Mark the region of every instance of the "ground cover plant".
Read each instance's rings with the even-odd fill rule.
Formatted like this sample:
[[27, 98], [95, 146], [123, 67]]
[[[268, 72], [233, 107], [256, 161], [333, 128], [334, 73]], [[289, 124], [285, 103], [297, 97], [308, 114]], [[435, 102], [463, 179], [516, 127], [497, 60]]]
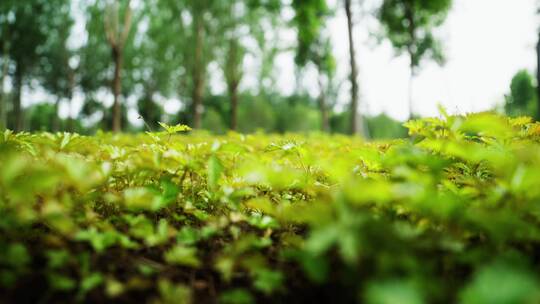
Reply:
[[239, 135], [214, 136], [200, 132], [188, 132], [188, 127], [162, 125], [164, 132], [134, 135], [100, 134], [89, 137], [65, 133], [5, 133], [0, 136], [0, 301], [43, 303], [75, 302], [224, 303], [534, 303], [540, 302], [540, 125], [527, 118], [508, 118], [486, 113], [417, 120], [407, 123], [410, 139], [368, 143], [354, 137], [321, 135]]

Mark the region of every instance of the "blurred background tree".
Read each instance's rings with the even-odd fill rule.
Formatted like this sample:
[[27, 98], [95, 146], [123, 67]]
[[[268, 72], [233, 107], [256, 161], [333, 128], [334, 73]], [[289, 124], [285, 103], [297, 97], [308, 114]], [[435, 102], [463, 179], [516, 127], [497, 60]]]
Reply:
[[433, 31], [444, 22], [451, 7], [452, 0], [384, 0], [378, 14], [383, 29], [384, 35], [392, 44], [399, 54], [403, 52], [407, 53], [409, 57], [410, 74], [409, 81], [409, 118], [414, 117], [413, 100], [413, 81], [419, 67], [423, 59], [431, 59], [439, 64], [444, 64], [444, 56], [442, 47], [440, 41], [434, 37]]
[[[218, 52], [221, 50], [218, 61], [222, 69], [227, 89], [228, 96], [230, 100], [229, 115], [229, 129], [235, 131], [238, 127], [238, 114], [239, 92], [241, 82], [244, 75], [244, 61], [248, 52], [255, 52], [255, 50], [249, 48], [248, 43], [250, 37], [259, 37], [264, 34], [262, 24], [267, 18], [279, 13], [281, 8], [281, 2], [278, 0], [237, 0], [231, 1], [223, 2], [220, 12], [219, 19], [221, 35], [216, 36], [222, 39], [217, 42], [222, 47], [217, 47]], [[261, 47], [260, 43], [264, 38], [258, 40], [257, 48]]]
[[3, 38], [0, 43], [2, 53], [0, 58], [1, 62], [0, 93], [0, 130], [3, 130], [7, 128], [7, 115], [8, 109], [6, 87], [7, 75], [9, 70], [11, 41], [10, 32], [11, 25], [14, 21], [10, 13], [14, 6], [14, 0], [7, 0], [0, 3], [0, 26], [1, 24], [0, 33]]
[[[48, 25], [57, 30], [53, 34], [47, 35], [42, 55], [39, 64], [36, 75], [43, 87], [50, 93], [55, 96], [54, 108], [53, 115], [48, 116], [44, 113], [51, 125], [51, 131], [60, 131], [59, 105], [62, 100], [66, 99], [71, 103], [75, 83], [75, 70], [70, 64], [75, 52], [68, 47], [68, 40], [71, 33], [70, 31], [74, 21], [70, 13], [70, 1], [65, 1], [56, 7], [56, 12], [49, 21]], [[35, 129], [33, 122], [34, 118], [30, 118], [30, 129]], [[44, 109], [46, 113], [50, 111]]]
[[105, 4], [104, 17], [104, 25], [105, 35], [111, 51], [114, 68], [114, 73], [112, 82], [113, 102], [113, 117], [112, 130], [115, 132], [120, 132], [122, 128], [120, 96], [122, 88], [121, 85], [121, 77], [124, 61], [124, 52], [131, 30], [133, 24], [132, 15], [131, 1], [127, 0], [123, 1], [119, 0], [110, 0]]
[[[540, 27], [539, 25], [537, 32], [537, 42], [536, 47], [537, 63], [536, 68], [537, 66], [536, 73], [536, 98], [537, 102], [536, 109], [537, 111], [535, 115], [537, 119], [540, 119]], [[537, 1], [537, 14], [539, 14], [540, 12], [540, 2]]]
[[[1, 35], [9, 38], [2, 39], [3, 61], [3, 79], [9, 74], [13, 89], [11, 93], [12, 99], [11, 115], [6, 117], [11, 118], [7, 122], [8, 127], [16, 131], [24, 130], [24, 110], [22, 106], [23, 91], [24, 85], [31, 85], [39, 70], [39, 63], [47, 53], [47, 48], [54, 45], [48, 43], [48, 37], [61, 36], [58, 32], [66, 26], [69, 28], [69, 20], [62, 19], [68, 23], [58, 22], [58, 15], [65, 15], [65, 7], [69, 4], [68, 0], [48, 0], [25, 1], [5, 0], [0, 5], [0, 26], [3, 30]], [[2, 124], [6, 124], [5, 119], [6, 115], [4, 112], [6, 108], [3, 96], [2, 98]], [[2, 96], [6, 95], [2, 91]]]
[[344, 0], [344, 5], [347, 21], [347, 29], [349, 46], [350, 68], [351, 97], [350, 107], [349, 112], [350, 110], [350, 134], [357, 134], [366, 135], [363, 119], [361, 113], [358, 113], [359, 109], [359, 97], [358, 70], [356, 55], [354, 35], [354, 28], [352, 0]]
[[315, 67], [318, 74], [319, 96], [319, 105], [321, 125], [321, 131], [330, 131], [326, 93], [327, 87], [324, 82], [330, 84], [335, 72], [335, 61], [333, 57], [329, 38], [323, 35], [326, 19], [329, 16], [330, 12], [325, 0], [293, 0], [292, 5], [295, 11], [295, 16], [293, 21], [297, 28], [297, 52], [295, 60], [297, 65], [302, 68], [311, 62]]
[[[133, 15], [130, 1], [108, 0], [107, 1], [81, 2], [85, 13], [87, 42], [78, 52], [80, 59], [80, 84], [85, 96], [85, 101], [82, 112], [86, 118], [91, 117], [98, 120], [101, 128], [117, 132], [122, 130], [122, 121], [127, 121], [126, 105], [120, 101], [122, 96], [130, 96], [133, 92], [135, 84], [133, 77], [135, 75], [133, 63], [138, 57], [138, 48], [130, 42], [137, 31], [136, 26], [142, 14]], [[112, 92], [112, 112], [103, 97], [107, 91]]]
[[[400, 123], [383, 114], [371, 117], [360, 111], [367, 105], [362, 105], [358, 73], [361, 63], [355, 49], [359, 42], [354, 28], [366, 18], [363, 1], [343, 0], [332, 2], [325, 0], [238, 0], [224, 1], [202, 0], [151, 0], [141, 1], [119, 0], [36, 0], [30, 1], [4, 0], [0, 3], [0, 128], [8, 127], [15, 130], [75, 131], [90, 134], [100, 129], [108, 131], [126, 131], [157, 130], [159, 121], [182, 123], [220, 133], [235, 130], [241, 132], [306, 132], [317, 131], [366, 135], [369, 129], [373, 138], [390, 138], [406, 136]], [[407, 52], [411, 60], [412, 76], [423, 58], [441, 59], [442, 52], [431, 32], [442, 23], [450, 6], [450, 0], [383, 0], [375, 13], [386, 36], [398, 50]], [[347, 33], [348, 81], [337, 73], [330, 19], [340, 14], [344, 17], [343, 31]], [[295, 55], [294, 68], [297, 72], [296, 90], [285, 94], [278, 89], [276, 83], [280, 76], [279, 57]], [[296, 34], [294, 42], [282, 38], [292, 31]], [[350, 84], [350, 91], [343, 95], [342, 84]], [[313, 79], [311, 86], [305, 85], [303, 78]]]
[[526, 70], [521, 70], [513, 77], [510, 86], [510, 93], [505, 96], [505, 103], [504, 107], [506, 114], [514, 116], [525, 116], [537, 117], [538, 110], [537, 109], [538, 105], [536, 93], [536, 87], [534, 84], [534, 77]]

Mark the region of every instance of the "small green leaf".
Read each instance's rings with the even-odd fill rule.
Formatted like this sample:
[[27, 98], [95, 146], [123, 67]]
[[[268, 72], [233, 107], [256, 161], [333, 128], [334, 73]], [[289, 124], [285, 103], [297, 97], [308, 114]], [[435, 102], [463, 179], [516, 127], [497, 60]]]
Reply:
[[173, 134], [175, 133], [188, 131], [192, 130], [189, 126], [185, 125], [179, 124], [172, 126], [162, 122], [158, 122], [159, 125], [169, 134]]
[[50, 285], [50, 286], [53, 290], [68, 291], [72, 290], [77, 286], [77, 282], [73, 279], [67, 276], [61, 274], [53, 273], [49, 273], [48, 276], [48, 281]]
[[175, 284], [168, 280], [163, 279], [158, 282], [158, 289], [161, 297], [162, 303], [169, 304], [177, 303], [178, 304], [187, 304], [192, 303], [192, 292], [190, 288], [184, 285], [180, 284]]
[[23, 244], [17, 243], [8, 246], [7, 251], [3, 254], [5, 254], [2, 262], [10, 265], [15, 268], [21, 268], [27, 265], [31, 261], [31, 257], [28, 252], [27, 248]]
[[284, 278], [282, 273], [278, 271], [275, 271], [267, 269], [258, 269], [254, 271], [255, 275], [254, 283], [254, 287], [259, 290], [266, 294], [271, 294], [275, 291], [282, 287], [283, 282]]
[[[414, 285], [406, 281], [400, 280], [386, 280], [388, 281], [373, 282], [368, 285], [365, 298], [367, 304], [393, 304], [397, 303], [404, 304], [421, 304], [425, 302], [421, 293]], [[488, 304], [492, 302], [484, 302]]]
[[213, 155], [209, 158], [207, 168], [208, 179], [207, 181], [210, 188], [210, 189], [214, 190], [218, 187], [218, 183], [221, 176], [224, 170], [224, 168], [220, 160], [214, 155]]
[[325, 226], [327, 227], [320, 228], [312, 232], [309, 238], [306, 243], [306, 250], [315, 255], [320, 255], [324, 253], [328, 250], [339, 240], [340, 236], [339, 232], [339, 227], [335, 226]]
[[197, 268], [201, 265], [201, 263], [197, 256], [197, 249], [193, 247], [186, 247], [182, 245], [176, 245], [164, 254], [164, 258], [167, 262], [167, 263]]
[[215, 265], [215, 269], [219, 271], [222, 277], [225, 282], [229, 282], [232, 278], [234, 270], [235, 264], [234, 259], [230, 257], [221, 257], [216, 261]]
[[120, 282], [114, 279], [107, 279], [106, 282], [106, 288], [105, 288], [107, 296], [114, 298], [120, 296], [125, 290], [125, 285]]
[[254, 298], [247, 290], [238, 288], [239, 289], [234, 289], [226, 291], [220, 296], [219, 303], [226, 304], [250, 304], [255, 303], [255, 299]]
[[199, 238], [199, 234], [198, 234], [197, 230], [194, 229], [190, 227], [184, 227], [178, 232], [177, 237], [178, 244], [179, 243], [188, 246], [196, 244]]
[[95, 272], [89, 275], [84, 277], [80, 283], [80, 291], [79, 289], [80, 294], [85, 294], [90, 291], [102, 284], [103, 284], [104, 280], [104, 279], [101, 273]]

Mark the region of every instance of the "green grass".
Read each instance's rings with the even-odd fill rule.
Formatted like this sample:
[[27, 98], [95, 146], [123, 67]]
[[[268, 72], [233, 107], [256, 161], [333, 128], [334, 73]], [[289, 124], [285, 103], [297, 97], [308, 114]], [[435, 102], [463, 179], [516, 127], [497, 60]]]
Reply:
[[91, 138], [65, 133], [15, 134], [6, 131], [0, 140], [0, 302], [131, 302], [180, 303], [324, 302], [407, 303], [535, 303], [540, 301], [540, 141], [540, 125], [525, 118], [510, 119], [490, 114], [476, 114], [472, 116], [417, 120], [408, 123], [411, 139], [380, 142], [364, 142], [357, 138], [321, 135], [241, 135], [211, 136], [205, 133], [175, 134], [189, 130], [182, 126], [164, 126], [165, 132], [135, 135], [100, 134]]

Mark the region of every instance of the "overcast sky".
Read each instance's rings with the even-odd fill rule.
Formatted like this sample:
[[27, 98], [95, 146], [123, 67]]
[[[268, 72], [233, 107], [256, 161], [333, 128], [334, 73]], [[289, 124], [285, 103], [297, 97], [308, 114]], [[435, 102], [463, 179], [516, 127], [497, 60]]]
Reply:
[[[535, 13], [536, 0], [454, 0], [453, 8], [439, 34], [444, 41], [447, 63], [442, 68], [432, 63], [424, 64], [413, 86], [415, 112], [426, 116], [437, 115], [437, 104], [440, 103], [452, 113], [460, 113], [490, 109], [497, 103], [502, 103], [503, 95], [508, 91], [511, 78], [520, 69], [528, 69], [533, 73], [536, 69], [536, 59], [535, 48], [537, 37], [537, 29], [540, 23]], [[394, 118], [405, 119], [408, 115], [408, 58], [404, 56], [397, 57], [389, 42], [385, 42], [379, 47], [370, 33], [378, 29], [374, 19], [358, 15], [355, 35], [359, 61], [362, 110], [374, 114], [385, 112]], [[345, 16], [341, 11], [329, 24], [334, 44], [334, 53], [338, 61], [338, 74], [345, 78], [348, 71], [348, 48]], [[292, 65], [285, 64], [293, 59], [284, 57], [277, 61], [283, 71], [279, 80], [279, 86], [283, 91], [290, 92], [294, 89], [294, 73]], [[344, 103], [348, 98], [346, 90], [341, 95], [340, 102]], [[366, 0], [367, 6], [373, 6], [376, 0]]]

